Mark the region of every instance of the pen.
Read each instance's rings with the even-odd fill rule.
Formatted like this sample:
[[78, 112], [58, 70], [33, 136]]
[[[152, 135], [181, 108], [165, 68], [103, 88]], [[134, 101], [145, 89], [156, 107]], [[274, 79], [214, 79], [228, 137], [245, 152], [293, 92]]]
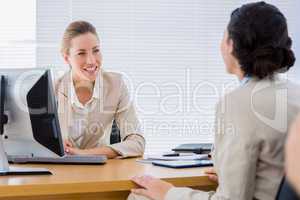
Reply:
[[168, 154], [163, 154], [164, 157], [171, 157], [180, 156], [180, 154], [178, 153], [166, 153]]
[[192, 153], [181, 153], [175, 152], [173, 153], [167, 153], [162, 155], [162, 156], [166, 157], [170, 157], [185, 156], [192, 156], [196, 154]]

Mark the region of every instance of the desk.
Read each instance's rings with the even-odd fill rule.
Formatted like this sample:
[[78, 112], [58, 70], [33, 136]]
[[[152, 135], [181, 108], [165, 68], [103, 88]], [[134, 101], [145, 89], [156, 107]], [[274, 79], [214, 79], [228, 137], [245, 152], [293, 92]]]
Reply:
[[130, 180], [132, 176], [146, 174], [161, 178], [177, 186], [187, 186], [205, 190], [216, 189], [216, 184], [208, 180], [207, 176], [203, 174], [203, 168], [176, 169], [172, 169], [155, 166], [148, 164], [139, 163], [132, 159], [125, 159], [121, 160], [117, 159], [110, 160], [104, 165], [52, 165], [40, 164], [36, 165], [30, 164], [20, 165], [23, 167], [44, 167], [49, 169], [54, 175], [18, 176], [4, 176], [0, 177], [0, 199], [11, 200], [28, 200], [26, 199], [35, 200], [57, 200], [102, 199], [112, 199], [110, 200], [124, 199], [128, 196], [130, 189], [136, 186]]

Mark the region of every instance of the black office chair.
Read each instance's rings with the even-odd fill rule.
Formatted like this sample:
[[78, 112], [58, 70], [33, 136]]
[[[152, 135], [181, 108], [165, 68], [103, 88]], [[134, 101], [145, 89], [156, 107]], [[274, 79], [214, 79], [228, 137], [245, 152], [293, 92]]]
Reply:
[[115, 120], [114, 120], [112, 125], [112, 129], [110, 139], [110, 144], [113, 144], [121, 142], [120, 130], [119, 129]]
[[276, 200], [300, 200], [299, 196], [298, 196], [294, 190], [290, 185], [286, 179], [287, 178], [283, 178], [283, 179], [280, 185], [279, 189], [277, 193]]

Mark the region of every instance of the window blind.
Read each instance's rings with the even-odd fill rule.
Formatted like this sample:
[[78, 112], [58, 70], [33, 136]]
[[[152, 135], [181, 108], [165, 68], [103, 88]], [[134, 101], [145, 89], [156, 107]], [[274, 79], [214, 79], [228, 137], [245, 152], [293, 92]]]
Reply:
[[0, 9], [0, 62], [0, 68], [21, 67], [35, 67], [35, 46], [36, 14], [35, 16], [36, 5], [35, 0], [20, 1], [16, 0], [12, 0], [8, 1], [2, 2]]
[[[101, 39], [101, 47], [104, 61], [103, 69], [122, 72], [127, 82], [144, 129], [144, 133], [147, 141], [146, 153], [155, 153], [169, 150], [179, 144], [184, 143], [213, 142], [214, 108], [218, 98], [237, 85], [237, 81], [232, 75], [228, 75], [225, 71], [224, 66], [219, 50], [219, 45], [225, 28], [228, 22], [231, 11], [242, 4], [250, 1], [233, 0], [229, 1], [205, 0], [154, 0], [150, 1], [142, 0], [118, 0], [114, 1], [106, 0], [97, 1], [93, 0], [45, 0], [37, 2], [37, 65], [67, 68], [59, 53], [60, 43], [64, 29], [73, 20], [87, 20], [95, 26]], [[294, 45], [297, 55], [299, 55], [299, 23], [297, 19], [297, 9], [300, 3], [296, 0], [267, 1], [277, 5], [288, 18], [290, 32], [294, 40]], [[294, 79], [300, 74], [298, 70], [294, 69], [287, 76]]]

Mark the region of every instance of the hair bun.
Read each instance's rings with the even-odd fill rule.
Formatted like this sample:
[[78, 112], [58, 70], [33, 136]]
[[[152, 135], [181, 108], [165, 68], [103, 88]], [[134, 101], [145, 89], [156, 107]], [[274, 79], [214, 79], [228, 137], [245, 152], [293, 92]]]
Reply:
[[295, 61], [295, 57], [293, 52], [291, 49], [278, 47], [268, 46], [262, 46], [264, 47], [259, 47], [252, 52], [252, 56], [249, 57], [251, 58], [253, 65], [253, 72], [255, 75], [256, 73], [259, 78], [267, 77], [265, 76], [271, 75], [276, 72], [284, 72], [288, 71], [290, 67], [292, 67]]
[[283, 71], [287, 71], [290, 67], [294, 65], [295, 61], [295, 56], [293, 52], [290, 48], [285, 48], [269, 46], [262, 46], [264, 47], [259, 47], [252, 52], [252, 54], [251, 58], [255, 64], [255, 62], [260, 62], [261, 60], [265, 60], [265, 62], [269, 63], [269, 67], [273, 64], [272, 69], [275, 70], [279, 70], [283, 69]]
[[282, 64], [282, 67], [286, 67], [287, 69], [287, 70], [294, 65], [294, 64], [296, 60], [294, 53], [291, 49], [284, 48], [283, 51], [284, 56]]

